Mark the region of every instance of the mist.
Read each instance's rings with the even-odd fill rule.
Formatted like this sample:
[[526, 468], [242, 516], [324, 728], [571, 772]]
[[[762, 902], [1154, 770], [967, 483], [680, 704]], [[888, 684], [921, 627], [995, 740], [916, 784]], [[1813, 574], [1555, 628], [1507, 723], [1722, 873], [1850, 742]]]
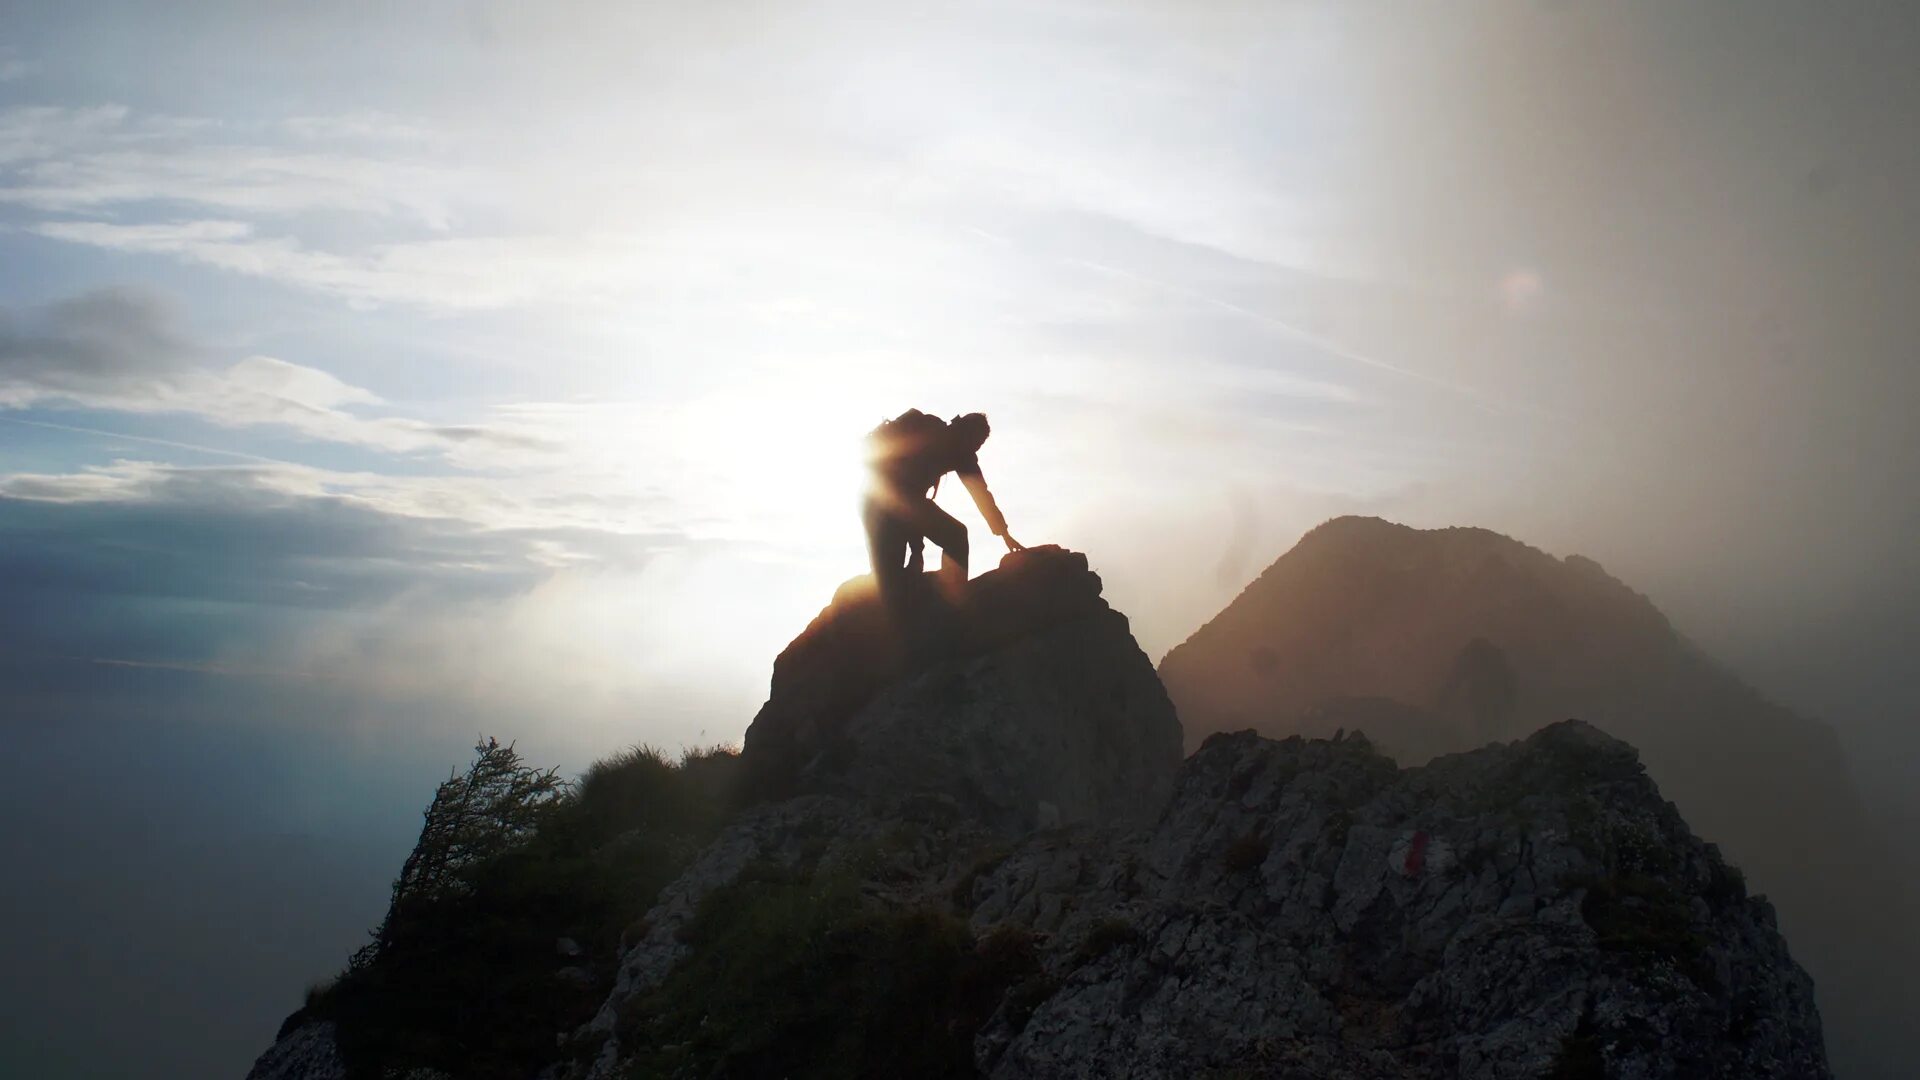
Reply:
[[[11, 857], [44, 868], [12, 925], [134, 933], [142, 889], [168, 873], [139, 851], [149, 813], [190, 853], [168, 926], [220, 923], [259, 946], [252, 958], [193, 978], [258, 998], [222, 1051], [231, 1062], [360, 940], [436, 781], [485, 733], [569, 771], [636, 741], [671, 747], [736, 741], [765, 695], [772, 657], [864, 562], [855, 507], [860, 434], [905, 407], [993, 416], [982, 464], [1019, 538], [1084, 550], [1150, 657], [1179, 644], [1314, 524], [1344, 513], [1495, 529], [1557, 554], [1591, 555], [1762, 692], [1834, 727], [1884, 828], [1920, 822], [1920, 695], [1905, 654], [1920, 636], [1920, 361], [1920, 23], [1902, 3], [1564, 4], [1509, 2], [1416, 9], [1344, 4], [987, 5], [898, 21], [867, 5], [674, 13], [617, 6], [420, 8], [371, 20], [355, 6], [117, 5], [80, 19], [61, 5], [15, 5], [0, 18], [0, 721], [54, 771], [20, 790]], [[44, 1024], [71, 1029], [111, 954], [79, 964], [52, 946], [33, 953], [53, 1011], [3, 1032], [11, 1056]], [[87, 1041], [67, 1036], [53, 1058], [78, 1069]], [[155, 986], [194, 958], [155, 958]]]

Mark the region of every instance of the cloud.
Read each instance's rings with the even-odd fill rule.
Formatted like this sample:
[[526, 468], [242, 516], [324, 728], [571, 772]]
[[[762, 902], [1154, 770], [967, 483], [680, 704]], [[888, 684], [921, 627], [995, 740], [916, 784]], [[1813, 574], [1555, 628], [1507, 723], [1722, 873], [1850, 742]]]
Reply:
[[534, 433], [478, 424], [437, 424], [407, 417], [363, 415], [365, 409], [386, 405], [379, 396], [322, 370], [266, 356], [249, 356], [223, 368], [206, 364], [206, 349], [185, 335], [170, 305], [155, 293], [110, 287], [17, 315], [0, 310], [0, 409], [36, 406], [67, 406], [139, 414], [187, 414], [221, 427], [275, 426], [312, 439], [397, 453], [435, 452], [468, 460], [513, 458], [552, 449], [551, 442]]
[[6, 45], [0, 45], [0, 83], [18, 81], [37, 73], [41, 69], [38, 64], [21, 58], [17, 49]]
[[0, 309], [0, 378], [37, 380], [49, 388], [71, 387], [76, 389], [130, 375], [176, 369], [194, 356], [194, 349], [182, 333], [172, 310], [157, 293], [121, 287], [101, 289], [50, 304], [22, 319]]
[[0, 498], [64, 505], [171, 506], [203, 502], [291, 507], [328, 506], [380, 520], [451, 522], [466, 530], [513, 538], [513, 550], [533, 564], [550, 568], [584, 561], [616, 567], [628, 566], [656, 540], [680, 535], [668, 523], [648, 524], [655, 500], [606, 492], [554, 490], [542, 477], [517, 478], [480, 475], [402, 475], [337, 471], [272, 460], [243, 465], [187, 467], [148, 461], [120, 460], [64, 473], [0, 473]]
[[38, 235], [113, 251], [169, 255], [222, 270], [281, 282], [346, 300], [358, 306], [407, 305], [459, 312], [522, 306], [539, 300], [578, 303], [606, 294], [610, 282], [631, 285], [634, 252], [619, 253], [615, 242], [596, 252], [592, 245], [561, 237], [465, 237], [375, 245], [361, 252], [345, 253], [314, 248], [289, 235], [264, 235], [249, 223], [229, 220], [195, 220], [142, 224], [91, 220], [46, 222], [30, 227]]
[[[3, 634], [17, 647], [149, 662], [210, 663], [271, 627], [266, 638], [285, 637], [312, 612], [378, 611], [404, 599], [411, 618], [459, 604], [495, 603], [532, 589], [563, 566], [584, 562], [609, 570], [640, 569], [659, 552], [684, 547], [685, 538], [668, 532], [628, 533], [554, 524], [516, 526], [498, 503], [432, 490], [432, 483], [330, 474], [294, 466], [257, 465], [193, 468], [125, 461], [68, 474], [0, 474], [0, 587], [10, 598]], [[103, 612], [123, 608], [169, 612], [180, 633], [157, 628], [150, 640], [133, 636], [146, 619], [103, 620]]]
[[334, 149], [278, 146], [262, 132], [205, 118], [142, 114], [117, 103], [90, 107], [22, 106], [0, 109], [0, 202], [58, 214], [157, 203], [176, 203], [240, 216], [284, 216], [317, 211], [343, 211], [399, 219], [443, 230], [453, 222], [453, 206], [465, 198], [473, 180], [456, 169], [395, 156], [394, 144], [413, 145], [421, 141], [405, 135], [402, 121], [370, 114], [342, 117], [307, 117], [288, 124], [308, 144], [379, 137], [387, 145], [379, 156]]
[[[475, 518], [431, 513], [425, 504], [404, 513], [389, 500], [363, 498], [346, 489], [352, 478], [293, 466], [251, 465], [189, 468], [123, 460], [71, 474], [10, 474], [0, 477], [0, 499], [8, 500], [17, 539], [39, 541], [54, 535], [60, 542], [43, 550], [71, 567], [86, 550], [102, 554], [94, 572], [64, 574], [78, 592], [159, 592], [216, 599], [277, 596], [302, 606], [379, 592], [402, 580], [525, 580], [543, 571], [526, 538]], [[160, 571], [157, 561], [192, 560], [202, 548], [201, 571], [184, 575]], [[38, 523], [22, 534], [20, 524]]]
[[627, 724], [648, 701], [675, 703], [658, 724], [718, 723], [713, 738], [733, 736], [750, 716], [769, 659], [831, 587], [725, 545], [699, 541], [671, 530], [621, 532], [571, 525], [503, 526], [496, 506], [452, 492], [433, 500], [429, 487], [283, 466], [182, 467], [121, 462], [71, 474], [10, 474], [0, 481], [0, 656], [93, 661], [131, 670], [189, 674], [214, 679], [284, 679], [341, 692], [524, 709], [532, 726]]
[[363, 110], [347, 114], [291, 117], [283, 122], [285, 129], [299, 138], [315, 141], [331, 141], [338, 140], [383, 142], [398, 141], [417, 143], [434, 138], [435, 132], [430, 124], [421, 119], [404, 117], [377, 110]]

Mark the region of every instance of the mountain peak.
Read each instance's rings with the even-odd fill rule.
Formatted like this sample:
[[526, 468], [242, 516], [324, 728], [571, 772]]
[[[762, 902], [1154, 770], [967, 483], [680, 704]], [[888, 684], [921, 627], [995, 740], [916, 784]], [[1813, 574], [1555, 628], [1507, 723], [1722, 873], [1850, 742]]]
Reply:
[[[1678, 638], [1668, 621], [1649, 601], [1584, 557], [1562, 559], [1493, 530], [1461, 527], [1421, 530], [1376, 518], [1347, 516], [1318, 525], [1271, 565], [1228, 606], [1165, 657], [1159, 669], [1181, 711], [1190, 745], [1210, 731], [1251, 726], [1281, 734], [1301, 729], [1289, 726], [1333, 700], [1364, 695], [1425, 709], [1440, 706], [1465, 650], [1477, 640], [1527, 668], [1582, 669], [1595, 683], [1606, 683], [1614, 666], [1644, 667], [1677, 648]], [[1459, 749], [1493, 737], [1509, 737], [1571, 713], [1556, 706], [1550, 713], [1527, 711], [1527, 725], [1460, 733]]]
[[949, 591], [930, 573], [883, 598], [870, 577], [853, 578], [775, 661], [770, 697], [746, 732], [744, 762], [765, 793], [940, 794], [961, 801], [973, 814], [1010, 828], [1053, 822], [1138, 816], [1166, 788], [1179, 757], [1180, 734], [1170, 701], [1122, 616], [1101, 599], [1101, 582], [1082, 554], [1047, 545], [1008, 554], [996, 569]]
[[[1082, 555], [1039, 547], [954, 590], [915, 580], [883, 597], [867, 579], [850, 581], [783, 653], [740, 760], [703, 780], [644, 755], [594, 775], [538, 828], [563, 859], [506, 859], [522, 874], [579, 866], [578, 887], [526, 893], [527, 878], [482, 871], [420, 925], [431, 948], [386, 948], [291, 1019], [253, 1080], [341, 1080], [348, 1075], [614, 1077], [856, 1074], [995, 1077], [1261, 1075], [1338, 1077], [1829, 1076], [1811, 983], [1788, 954], [1770, 909], [1660, 795], [1632, 747], [1586, 722], [1562, 721], [1526, 738], [1401, 767], [1359, 734], [1273, 740], [1251, 731], [1213, 736], [1183, 765], [1174, 706]], [[499, 1014], [520, 1067], [506, 1069], [462, 994], [490, 995], [511, 983], [549, 1012]], [[438, 1012], [415, 1012], [420, 995], [378, 996], [457, 960], [485, 977], [438, 983]], [[574, 925], [527, 895], [644, 911]], [[702, 785], [747, 771], [751, 797], [702, 803]], [[467, 951], [441, 948], [449, 921]], [[1468, 651], [1497, 668], [1498, 645]]]
[[[1476, 528], [1416, 529], [1372, 518], [1336, 518], [1310, 531], [1220, 613], [1163, 659], [1159, 669], [1192, 746], [1214, 731], [1251, 728], [1272, 737], [1361, 731], [1406, 764], [1518, 737], [1571, 716], [1638, 748], [1649, 772], [1700, 833], [1725, 846], [1772, 898], [1821, 988], [1829, 1021], [1845, 1046], [1863, 1045], [1867, 1023], [1885, 1025], [1900, 977], [1871, 975], [1920, 962], [1920, 936], [1897, 915], [1905, 898], [1887, 891], [1874, 834], [1856, 797], [1833, 731], [1766, 699], [1682, 638], [1650, 600], [1583, 555], [1560, 558], [1499, 533]], [[1889, 950], [1908, 959], [1892, 967], [1882, 961]], [[1872, 1039], [1896, 1038], [1890, 1027]]]

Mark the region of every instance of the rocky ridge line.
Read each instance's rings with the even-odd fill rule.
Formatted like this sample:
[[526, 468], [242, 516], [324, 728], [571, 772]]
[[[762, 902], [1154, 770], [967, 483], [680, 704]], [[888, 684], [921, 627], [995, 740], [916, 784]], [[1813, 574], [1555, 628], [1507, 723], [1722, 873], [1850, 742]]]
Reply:
[[[1578, 721], [1555, 724], [1525, 739], [1401, 768], [1359, 735], [1276, 741], [1248, 732], [1213, 736], [1181, 765], [1179, 726], [1154, 674], [1081, 556], [1053, 548], [1011, 557], [974, 594], [889, 607], [851, 584], [782, 656], [770, 698], [749, 735], [745, 764], [768, 797], [741, 812], [659, 897], [623, 945], [616, 982], [592, 1023], [564, 1038], [548, 1080], [603, 1080], [632, 1075], [757, 1075], [764, 1065], [799, 1074], [827, 1062], [793, 1056], [807, 1032], [778, 1029], [787, 993], [835, 993], [789, 971], [732, 969], [714, 949], [765, 943], [761, 920], [803, 909], [806, 944], [849, 942], [862, 965], [840, 991], [908, 976], [924, 955], [898, 940], [959, 946], [964, 986], [922, 987], [942, 1000], [928, 1037], [962, 1036], [947, 1073], [1011, 1080], [1060, 1076], [1362, 1078], [1829, 1078], [1811, 982], [1790, 957], [1769, 905], [1663, 800], [1630, 746]], [[273, 1055], [328, 1040], [311, 1026], [291, 1030], [252, 1074], [262, 1080], [335, 1080], [339, 1073], [268, 1068]], [[759, 1029], [758, 1058], [703, 1043], [713, 1031]], [[856, 1037], [869, 1020], [830, 1000], [823, 1015]], [[708, 994], [741, 1015], [679, 1010], [686, 993]], [[838, 1066], [874, 1070], [880, 1063], [834, 1058]]]

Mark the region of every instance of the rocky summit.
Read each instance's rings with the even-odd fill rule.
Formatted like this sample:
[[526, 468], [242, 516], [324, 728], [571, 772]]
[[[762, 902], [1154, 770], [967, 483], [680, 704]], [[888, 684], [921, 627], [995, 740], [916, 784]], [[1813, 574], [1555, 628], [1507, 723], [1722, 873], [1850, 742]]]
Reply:
[[1179, 721], [1149, 659], [1133, 640], [1126, 618], [1101, 599], [1101, 582], [1082, 554], [1049, 545], [1016, 552], [951, 596], [927, 573], [883, 599], [868, 576], [843, 584], [832, 602], [775, 660], [770, 697], [745, 734], [745, 761], [761, 791], [788, 794], [806, 790], [869, 797], [911, 791], [951, 797], [973, 817], [1008, 831], [1081, 820], [1118, 820], [1151, 812], [1164, 797], [1181, 754]]
[[[923, 588], [886, 601], [852, 582], [783, 654], [740, 761], [750, 791], [621, 930], [603, 975], [573, 942], [545, 959], [555, 986], [591, 986], [600, 996], [576, 1028], [552, 1032], [552, 1057], [525, 1072], [550, 1080], [644, 1077], [1090, 1077], [1463, 1078], [1820, 1078], [1830, 1076], [1811, 981], [1790, 957], [1769, 904], [1661, 796], [1631, 746], [1579, 721], [1403, 769], [1359, 734], [1273, 740], [1250, 731], [1212, 736], [1180, 764], [1180, 734], [1164, 692], [1082, 556], [1057, 548], [1017, 553], [954, 597]], [[406, 1023], [322, 1003], [294, 1016], [252, 1075], [259, 1080], [465, 1075], [424, 1057], [345, 1061], [351, 1024]], [[665, 852], [628, 836], [616, 852]]]

